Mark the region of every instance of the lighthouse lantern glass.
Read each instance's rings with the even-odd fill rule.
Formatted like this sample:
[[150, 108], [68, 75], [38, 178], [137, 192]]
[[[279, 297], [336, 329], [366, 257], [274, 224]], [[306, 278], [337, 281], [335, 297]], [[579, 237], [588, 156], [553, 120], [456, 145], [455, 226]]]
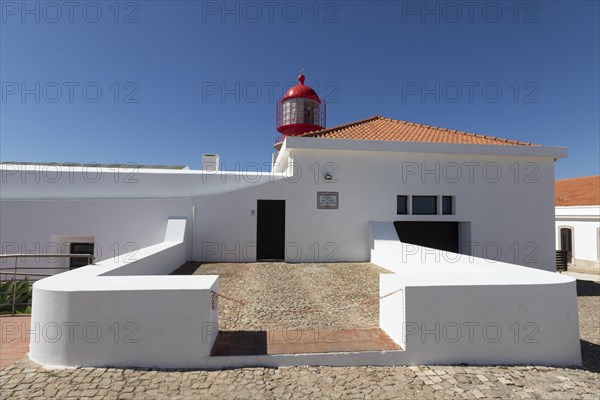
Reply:
[[302, 124], [317, 124], [320, 119], [320, 113], [318, 101], [312, 99], [298, 98], [294, 98], [283, 101], [283, 125]]

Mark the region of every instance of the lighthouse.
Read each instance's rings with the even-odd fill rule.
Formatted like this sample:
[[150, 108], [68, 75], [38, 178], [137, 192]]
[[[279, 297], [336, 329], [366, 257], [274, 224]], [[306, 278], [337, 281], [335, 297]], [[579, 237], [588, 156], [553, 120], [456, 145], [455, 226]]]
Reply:
[[298, 84], [290, 88], [286, 93], [284, 97], [277, 101], [277, 116], [276, 127], [279, 132], [283, 134], [283, 139], [288, 136], [298, 136], [309, 132], [321, 130], [325, 128], [326, 115], [325, 108], [325, 101], [320, 99], [316, 92], [310, 86], [304, 85], [305, 77], [301, 72], [298, 78]]

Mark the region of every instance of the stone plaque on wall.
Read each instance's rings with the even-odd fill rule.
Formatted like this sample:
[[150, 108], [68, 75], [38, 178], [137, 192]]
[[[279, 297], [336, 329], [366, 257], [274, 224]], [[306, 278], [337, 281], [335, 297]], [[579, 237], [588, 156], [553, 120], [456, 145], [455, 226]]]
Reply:
[[317, 192], [317, 209], [339, 209], [339, 196], [338, 192]]

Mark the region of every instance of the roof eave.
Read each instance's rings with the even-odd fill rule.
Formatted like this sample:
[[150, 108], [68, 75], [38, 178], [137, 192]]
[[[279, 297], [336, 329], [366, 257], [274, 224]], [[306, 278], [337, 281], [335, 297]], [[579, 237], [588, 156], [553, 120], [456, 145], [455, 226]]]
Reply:
[[515, 156], [544, 157], [558, 159], [567, 158], [567, 147], [527, 146], [517, 146], [486, 144], [470, 144], [427, 142], [415, 142], [372, 140], [317, 138], [302, 136], [290, 137], [285, 138], [286, 149], [313, 149], [343, 151], [401, 152], [467, 154], [511, 155]]

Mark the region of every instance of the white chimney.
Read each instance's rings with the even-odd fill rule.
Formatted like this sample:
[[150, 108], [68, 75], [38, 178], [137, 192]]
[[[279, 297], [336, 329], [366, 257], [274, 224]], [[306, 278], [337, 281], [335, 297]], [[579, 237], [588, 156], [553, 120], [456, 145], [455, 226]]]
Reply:
[[215, 171], [213, 172], [219, 171], [219, 160], [220, 158], [218, 154], [203, 154], [202, 157], [202, 170], [207, 171]]
[[276, 152], [272, 153], [271, 172], [275, 171], [275, 165], [277, 158], [279, 154], [279, 152]]

